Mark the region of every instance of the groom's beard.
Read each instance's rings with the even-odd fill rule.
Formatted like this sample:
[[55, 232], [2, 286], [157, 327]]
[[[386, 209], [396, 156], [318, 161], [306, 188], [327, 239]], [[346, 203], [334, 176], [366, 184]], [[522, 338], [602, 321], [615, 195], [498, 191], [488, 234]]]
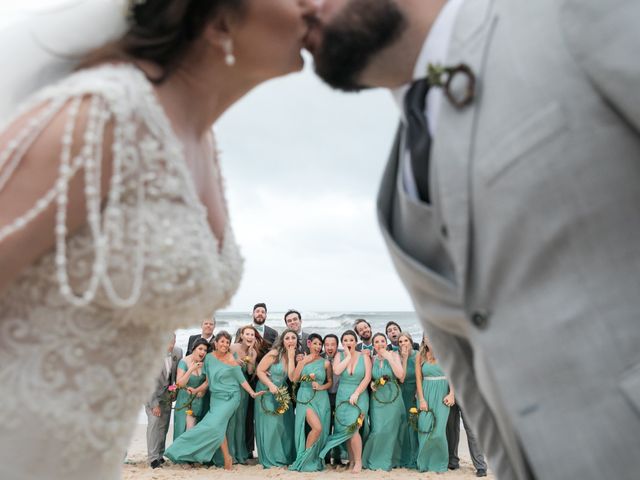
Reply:
[[315, 71], [324, 81], [334, 88], [346, 91], [356, 91], [369, 87], [360, 83], [358, 79], [373, 57], [379, 52], [393, 43], [401, 34], [407, 23], [405, 17], [393, 0], [352, 0], [333, 20], [324, 27], [322, 44], [314, 53]]

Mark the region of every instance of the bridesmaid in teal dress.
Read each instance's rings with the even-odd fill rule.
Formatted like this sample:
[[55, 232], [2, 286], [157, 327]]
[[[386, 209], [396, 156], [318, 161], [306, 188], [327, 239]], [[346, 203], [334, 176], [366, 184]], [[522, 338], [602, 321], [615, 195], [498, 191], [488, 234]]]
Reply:
[[[233, 459], [234, 463], [245, 464], [249, 456], [245, 439], [247, 410], [249, 401], [249, 396], [245, 390], [240, 391], [241, 399], [238, 408], [229, 421], [229, 425], [227, 431], [227, 437], [230, 453]], [[252, 325], [248, 325], [241, 328], [236, 339], [236, 343], [232, 344], [230, 349], [235, 359], [240, 367], [247, 381], [254, 375], [258, 348], [256, 348], [256, 329]], [[215, 464], [219, 464], [221, 456], [217, 456]]]
[[[336, 408], [334, 428], [333, 434], [329, 436], [320, 456], [324, 457], [331, 449], [341, 444], [346, 443], [352, 473], [359, 473], [362, 468], [362, 452], [363, 438], [368, 430], [368, 422], [369, 400], [368, 387], [371, 380], [371, 361], [368, 355], [364, 355], [355, 350], [357, 339], [355, 332], [348, 330], [342, 334], [341, 341], [345, 351], [335, 357], [333, 364], [333, 370], [336, 375], [340, 375], [340, 380], [336, 398]], [[358, 421], [360, 417], [361, 424], [351, 431], [348, 427]], [[351, 405], [358, 405], [360, 412], [355, 407]], [[362, 428], [363, 435], [360, 434]]]
[[204, 391], [197, 394], [193, 392], [204, 383], [207, 378], [202, 370], [203, 361], [208, 352], [209, 344], [205, 339], [198, 339], [195, 343], [191, 354], [182, 359], [178, 365], [176, 380], [176, 384], [180, 389], [177, 395], [174, 413], [174, 431], [173, 440], [175, 441], [182, 433], [194, 427], [197, 422], [204, 416], [203, 410], [204, 396]]
[[[375, 355], [372, 360], [372, 390], [369, 414], [371, 429], [363, 450], [363, 467], [372, 470], [390, 470], [401, 465], [402, 451], [405, 447], [404, 440], [406, 436], [407, 416], [402, 396], [397, 382], [401, 382], [406, 378], [398, 352], [388, 351], [386, 337], [381, 333], [376, 333], [373, 338], [373, 343]], [[376, 387], [375, 383], [384, 377], [388, 378], [384, 384]]]
[[[406, 332], [402, 332], [398, 338], [399, 353], [405, 373], [405, 377], [404, 381], [401, 385], [401, 391], [406, 411], [416, 405], [416, 393], [417, 389], [416, 382], [415, 369], [416, 359], [418, 354], [413, 348], [413, 341], [411, 335]], [[402, 467], [415, 469], [418, 450], [418, 434], [413, 427], [406, 428], [406, 435], [401, 463]], [[409, 412], [405, 411], [406, 415]]]
[[446, 434], [446, 428], [450, 407], [454, 405], [455, 401], [453, 388], [447, 380], [444, 373], [432, 353], [427, 342], [423, 339], [419, 355], [416, 363], [415, 374], [418, 392], [418, 407], [420, 412], [430, 410], [434, 415], [419, 414], [418, 429], [422, 432], [431, 432], [419, 434], [419, 446], [417, 458], [417, 467], [419, 471], [447, 472], [449, 456]]
[[296, 395], [295, 429], [294, 438], [296, 450], [296, 458], [289, 470], [305, 472], [316, 472], [324, 469], [324, 455], [319, 455], [325, 445], [330, 429], [330, 417], [331, 413], [329, 397], [327, 390], [332, 386], [333, 376], [330, 362], [321, 357], [322, 347], [322, 336], [312, 332], [307, 339], [307, 343], [310, 353], [303, 358], [297, 365], [293, 377], [293, 382], [300, 382]]
[[211, 401], [209, 411], [201, 421], [193, 428], [182, 434], [165, 452], [165, 456], [175, 463], [212, 463], [217, 450], [221, 448], [224, 460], [224, 469], [232, 469], [232, 458], [229, 451], [226, 433], [229, 420], [238, 407], [240, 400], [240, 388], [244, 388], [254, 399], [257, 395], [249, 385], [229, 350], [231, 337], [226, 331], [221, 331], [215, 338], [216, 350], [205, 358], [203, 369], [207, 379], [203, 385], [196, 390], [202, 391], [209, 389]]
[[290, 401], [287, 409], [283, 414], [278, 414], [277, 410], [280, 406], [274, 397], [280, 387], [288, 385], [286, 381], [292, 379], [295, 368], [295, 353], [299, 338], [294, 330], [286, 329], [274, 344], [273, 348], [263, 357], [257, 368], [258, 381], [256, 391], [266, 391], [265, 395], [254, 404], [255, 433], [258, 456], [258, 461], [264, 468], [279, 467], [285, 467], [293, 463], [295, 458], [294, 435], [294, 408]]

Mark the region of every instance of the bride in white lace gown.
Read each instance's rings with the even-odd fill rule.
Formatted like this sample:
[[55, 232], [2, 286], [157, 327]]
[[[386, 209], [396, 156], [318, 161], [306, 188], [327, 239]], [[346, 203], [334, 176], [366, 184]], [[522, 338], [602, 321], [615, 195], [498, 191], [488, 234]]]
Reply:
[[0, 133], [0, 383], [3, 387], [3, 417], [0, 427], [0, 479], [117, 479], [140, 405], [147, 399], [170, 333], [226, 305], [238, 285], [243, 264], [227, 216], [211, 126], [230, 105], [260, 82], [301, 68], [300, 48], [307, 29], [306, 18], [314, 10], [309, 0], [132, 0], [132, 23], [122, 40], [89, 56], [89, 65], [43, 88], [28, 99]]

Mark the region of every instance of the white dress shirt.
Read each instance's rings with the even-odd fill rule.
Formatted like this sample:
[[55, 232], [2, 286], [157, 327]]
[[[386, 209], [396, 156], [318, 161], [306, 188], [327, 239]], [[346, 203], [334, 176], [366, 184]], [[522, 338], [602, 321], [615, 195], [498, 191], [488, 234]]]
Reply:
[[260, 325], [254, 322], [253, 325], [260, 335], [264, 337], [265, 328], [264, 324]]
[[[436, 18], [426, 38], [415, 65], [413, 75], [414, 80], [426, 77], [428, 64], [438, 64], [445, 65], [446, 57], [458, 12], [464, 0], [448, 0]], [[425, 114], [427, 118], [429, 130], [432, 136], [436, 130], [438, 115], [443, 95], [441, 88], [430, 88], [426, 96]], [[404, 153], [400, 155], [403, 180], [403, 184], [408, 195], [415, 200], [419, 198], [410, 159], [410, 156], [403, 137], [400, 147]], [[392, 91], [394, 97], [400, 108], [403, 121], [405, 121], [403, 108], [405, 95], [410, 85], [406, 85]]]
[[169, 382], [171, 380], [172, 366], [172, 352], [168, 352], [166, 356], [165, 357], [165, 367], [166, 371], [167, 379]]

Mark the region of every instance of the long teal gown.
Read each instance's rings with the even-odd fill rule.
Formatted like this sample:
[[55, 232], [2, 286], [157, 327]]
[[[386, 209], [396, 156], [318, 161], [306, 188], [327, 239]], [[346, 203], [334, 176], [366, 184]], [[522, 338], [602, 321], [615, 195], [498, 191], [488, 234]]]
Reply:
[[[258, 461], [264, 468], [279, 467], [285, 467], [293, 463], [295, 457], [294, 434], [294, 411], [293, 404], [283, 415], [275, 416], [264, 413], [263, 408], [269, 411], [274, 411], [279, 405], [263, 383], [259, 381], [256, 386], [256, 391], [268, 391], [263, 396], [256, 399], [254, 405], [255, 433], [258, 457]], [[282, 361], [278, 361], [269, 367], [270, 379], [278, 388], [287, 384], [287, 373]]]
[[[227, 437], [230, 453], [233, 458], [235, 463], [245, 464], [248, 458], [248, 453], [245, 439], [246, 419], [249, 400], [249, 395], [244, 389], [240, 389], [240, 403], [237, 409], [231, 417], [227, 431]], [[244, 377], [248, 382], [249, 376], [246, 364], [243, 364], [241, 367]], [[237, 360], [238, 358], [234, 352], [234, 356]]]
[[175, 463], [213, 463], [214, 455], [224, 440], [229, 420], [237, 409], [240, 402], [240, 384], [246, 381], [241, 369], [236, 365], [232, 366], [217, 360], [213, 354], [208, 354], [205, 360], [203, 369], [209, 383], [210, 401], [209, 411], [201, 421], [193, 428], [185, 432], [176, 439], [165, 452], [165, 456]]
[[[402, 454], [407, 426], [407, 416], [401, 392], [396, 395], [397, 389], [394, 384], [395, 378], [391, 367], [385, 358], [380, 366], [380, 359], [376, 357], [373, 361], [372, 370], [372, 379], [377, 380], [386, 374], [390, 379], [384, 386], [378, 387], [377, 392], [372, 392], [369, 413], [371, 430], [363, 449], [363, 467], [372, 470], [389, 470], [401, 466]], [[378, 402], [375, 397], [382, 401], [390, 401], [395, 397], [392, 403], [385, 404]]]
[[[401, 385], [401, 390], [407, 416], [408, 414], [408, 409], [416, 405], [416, 386], [415, 365], [417, 353], [413, 348], [407, 361], [407, 369], [404, 381]], [[409, 427], [406, 430], [406, 436], [404, 442], [405, 447], [403, 451], [401, 462], [402, 467], [416, 469], [416, 460], [418, 452], [418, 434], [413, 428]]]
[[[331, 413], [329, 397], [327, 390], [316, 391], [314, 396], [311, 382], [301, 382], [296, 395], [297, 399], [295, 417], [295, 428], [294, 441], [296, 449], [296, 458], [289, 470], [305, 472], [316, 472], [324, 469], [324, 455], [319, 455], [324, 447], [329, 434]], [[322, 431], [318, 439], [310, 448], [306, 449], [306, 439], [307, 433], [306, 412], [310, 408], [315, 412], [319, 419], [322, 426]], [[325, 359], [321, 358], [304, 366], [300, 375], [315, 374], [315, 381], [322, 386], [326, 380], [326, 371], [324, 365]]]
[[[186, 431], [186, 411], [190, 409], [187, 405], [191, 395], [184, 389], [180, 389], [177, 395], [174, 413], [174, 429], [173, 440], [175, 441], [180, 435]], [[195, 397], [192, 402], [190, 408], [193, 412], [193, 415], [199, 422], [204, 415], [204, 397]], [[202, 368], [200, 375], [191, 374], [187, 382], [186, 387], [196, 388], [202, 385], [207, 378]], [[182, 360], [178, 363], [178, 368], [186, 372], [188, 369], [186, 362]]]
[[[422, 385], [423, 395], [430, 410], [434, 412], [434, 415], [419, 414], [418, 429], [425, 432], [433, 430], [431, 434], [419, 434], [419, 446], [417, 458], [417, 467], [419, 471], [447, 472], [449, 456], [446, 435], [446, 426], [450, 408], [443, 403], [443, 399], [449, 392], [449, 385], [440, 366], [436, 364], [431, 364], [425, 361], [422, 365], [423, 381]], [[419, 408], [419, 401], [417, 407]]]
[[[350, 432], [347, 430], [349, 425], [353, 424], [357, 419], [360, 413], [357, 408], [348, 404], [341, 405], [338, 409], [341, 402], [348, 401], [351, 396], [361, 383], [366, 373], [365, 365], [363, 356], [361, 354], [351, 375], [346, 367], [340, 376], [340, 381], [336, 397], [336, 417], [334, 421], [334, 432], [327, 438], [327, 442], [320, 453], [320, 457], [324, 457], [331, 449], [343, 444], [353, 436], [356, 431]], [[368, 432], [369, 395], [367, 389], [359, 395], [357, 404], [364, 416], [363, 421], [363, 425], [360, 431], [364, 442]], [[343, 360], [344, 354], [340, 351], [340, 360]]]
[[[230, 454], [233, 459], [233, 464], [246, 464], [248, 457], [248, 453], [245, 440], [246, 426], [245, 426], [248, 404], [249, 395], [242, 387], [240, 390], [240, 402], [237, 409], [233, 414], [229, 421], [226, 435]], [[213, 464], [217, 466], [224, 466], [224, 458], [220, 449], [214, 454]], [[248, 382], [248, 375], [245, 363], [241, 367], [244, 377]], [[238, 357], [234, 352], [233, 357], [238, 361]]]

